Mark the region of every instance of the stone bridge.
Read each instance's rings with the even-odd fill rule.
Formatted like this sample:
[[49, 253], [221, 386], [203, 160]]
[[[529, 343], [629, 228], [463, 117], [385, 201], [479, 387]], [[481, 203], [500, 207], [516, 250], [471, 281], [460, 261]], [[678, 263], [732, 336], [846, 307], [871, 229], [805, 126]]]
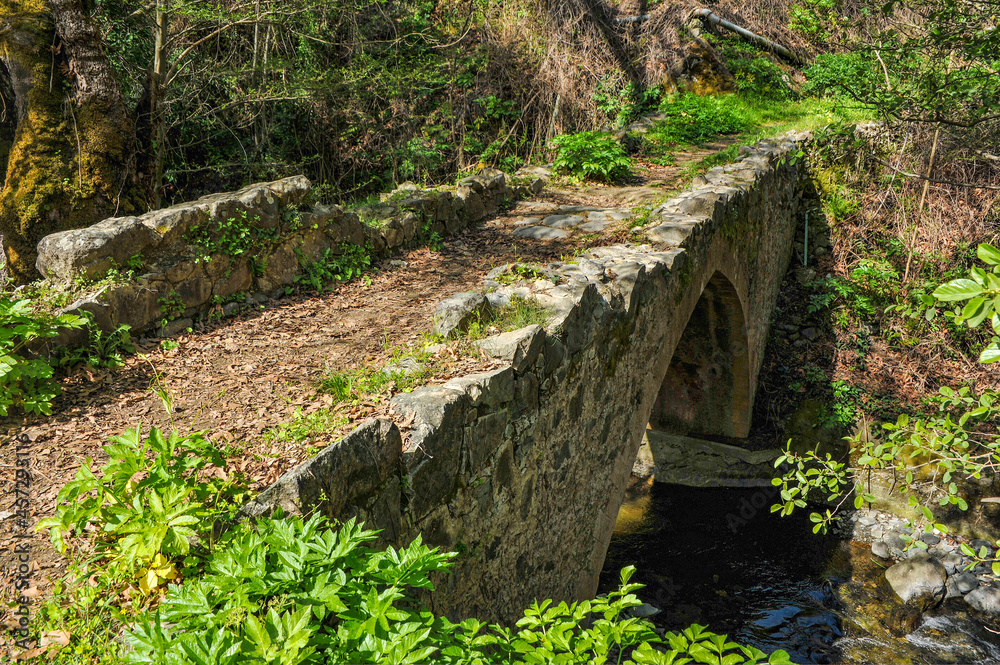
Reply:
[[414, 390], [392, 399], [399, 423], [373, 419], [277, 481], [243, 510], [252, 516], [282, 507], [288, 512], [320, 510], [334, 519], [357, 515], [382, 531], [384, 541], [404, 545], [420, 533], [426, 543], [461, 552], [453, 573], [439, 578], [430, 602], [436, 612], [494, 620], [513, 620], [535, 598], [573, 599], [593, 596], [633, 463], [647, 428], [683, 435], [741, 437], [747, 433], [773, 305], [791, 255], [794, 232], [812, 193], [804, 163], [795, 161], [803, 136], [742, 148], [740, 160], [697, 178], [691, 190], [655, 209], [645, 230], [648, 244], [601, 247], [565, 264], [552, 264], [534, 280], [502, 285], [492, 272], [485, 286], [504, 296], [516, 293], [536, 300], [554, 311], [548, 323], [498, 335], [480, 342], [485, 352], [508, 361], [500, 369]]

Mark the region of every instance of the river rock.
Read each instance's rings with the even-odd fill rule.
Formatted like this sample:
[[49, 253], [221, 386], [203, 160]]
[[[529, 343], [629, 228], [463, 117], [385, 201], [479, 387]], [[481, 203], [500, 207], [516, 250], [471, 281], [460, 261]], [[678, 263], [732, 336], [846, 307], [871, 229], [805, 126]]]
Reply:
[[947, 574], [945, 568], [940, 562], [922, 552], [923, 556], [917, 556], [909, 560], [895, 564], [885, 571], [885, 577], [893, 590], [904, 602], [908, 603], [912, 602], [922, 609], [927, 609], [940, 603], [944, 599]]
[[977, 577], [973, 574], [967, 571], [963, 571], [956, 574], [952, 577], [958, 590], [964, 594], [968, 593], [976, 589], [980, 583]]
[[983, 585], [973, 590], [966, 595], [965, 599], [969, 606], [978, 611], [994, 616], [1000, 615], [1000, 588], [991, 585], [987, 586]]
[[888, 545], [882, 540], [879, 540], [872, 543], [871, 550], [874, 555], [883, 558], [889, 558], [890, 554]]
[[936, 545], [941, 541], [940, 537], [932, 533], [925, 532], [920, 535], [919, 539], [928, 545]]
[[945, 567], [948, 575], [954, 575], [956, 571], [963, 561], [963, 557], [957, 553], [951, 552], [940, 557], [940, 560]]
[[889, 547], [890, 549], [903, 550], [905, 546], [905, 542], [899, 533], [895, 531], [890, 531], [884, 535], [883, 539]]

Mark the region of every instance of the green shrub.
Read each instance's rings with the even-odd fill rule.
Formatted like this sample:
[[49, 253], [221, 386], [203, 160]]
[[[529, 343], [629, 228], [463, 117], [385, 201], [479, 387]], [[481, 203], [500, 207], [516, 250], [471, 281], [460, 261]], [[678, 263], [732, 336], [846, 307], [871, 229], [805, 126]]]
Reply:
[[850, 98], [864, 98], [882, 89], [884, 82], [878, 70], [859, 53], [828, 53], [818, 55], [813, 64], [803, 72], [808, 82], [801, 88], [804, 94], [816, 95], [833, 94]]
[[114, 437], [104, 450], [110, 458], [97, 475], [90, 469], [90, 457], [78, 469], [75, 479], [63, 487], [58, 496], [55, 516], [38, 521], [38, 530], [49, 529], [50, 539], [57, 551], [66, 552], [68, 537], [93, 531], [98, 549], [129, 568], [188, 554], [192, 543], [211, 535], [215, 519], [233, 507], [243, 489], [232, 482], [199, 477], [199, 473], [209, 464], [225, 469], [225, 458], [201, 432], [185, 435], [175, 432], [165, 435], [154, 426], [144, 439], [138, 426]]
[[685, 662], [788, 663], [787, 653], [778, 651], [769, 658], [752, 647], [741, 647], [696, 625], [661, 640], [647, 620], [628, 617], [628, 609], [642, 604], [632, 593], [642, 585], [628, 583], [634, 569], [623, 569], [620, 587], [603, 598], [569, 604], [546, 601], [532, 604], [513, 630], [470, 618], [456, 624], [421, 607], [416, 593], [433, 589], [429, 574], [447, 571], [454, 553], [441, 553], [424, 545], [419, 537], [403, 549], [374, 550], [366, 547], [376, 536], [350, 519], [337, 530], [329, 529], [323, 516], [315, 515], [306, 521], [299, 518], [259, 520], [255, 529], [243, 524], [226, 536], [226, 543], [210, 556], [204, 577], [171, 587], [158, 610], [139, 618], [126, 634], [132, 649], [126, 656], [127, 662], [166, 665], [297, 665], [301, 663], [546, 663], [607, 662], [609, 658], [631, 655], [635, 663], [664, 664]]
[[33, 312], [28, 299], [14, 300], [7, 296], [0, 296], [0, 416], [6, 417], [12, 407], [19, 407], [26, 413], [51, 414], [51, 402], [60, 392], [60, 386], [53, 378], [54, 370], [49, 358], [36, 356], [26, 347], [34, 341], [57, 336], [61, 328], [76, 329], [86, 326], [86, 318], [74, 315], [64, 314], [57, 317]]
[[661, 104], [660, 111], [668, 117], [656, 125], [650, 135], [653, 140], [663, 143], [696, 143], [719, 134], [731, 134], [749, 130], [754, 124], [746, 118], [739, 99], [731, 95], [718, 97], [710, 96], [702, 96], [686, 93], [666, 98]]
[[632, 174], [632, 162], [618, 140], [612, 135], [602, 132], [591, 131], [558, 136], [553, 141], [553, 145], [559, 150], [554, 165], [556, 169], [581, 179], [598, 180], [611, 183], [627, 180]]
[[782, 70], [778, 65], [755, 48], [742, 44], [729, 42], [721, 46], [721, 51], [731, 72], [736, 80], [737, 88], [740, 94], [756, 99], [785, 100], [792, 96], [792, 92], [786, 83]]
[[361, 276], [371, 265], [370, 248], [343, 242], [340, 246], [339, 252], [335, 253], [330, 248], [326, 249], [317, 261], [306, 261], [300, 250], [297, 250], [300, 265], [303, 269], [302, 273], [294, 279], [301, 286], [310, 288], [318, 293], [323, 293], [327, 286], [334, 282], [345, 282]]

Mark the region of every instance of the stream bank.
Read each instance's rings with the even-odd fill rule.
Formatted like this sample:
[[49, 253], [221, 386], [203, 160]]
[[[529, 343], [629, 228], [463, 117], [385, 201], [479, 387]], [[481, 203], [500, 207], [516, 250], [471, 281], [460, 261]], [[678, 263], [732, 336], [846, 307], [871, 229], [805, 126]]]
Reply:
[[[784, 648], [797, 663], [915, 663], [997, 663], [1000, 657], [1000, 625], [972, 611], [960, 597], [949, 597], [941, 606], [921, 612], [913, 605], [904, 605], [885, 580], [885, 571], [894, 562], [872, 554], [873, 531], [882, 543], [902, 522], [886, 513], [859, 511], [836, 533], [814, 536], [807, 514], [801, 511], [783, 519], [769, 511], [777, 493], [772, 488], [705, 488], [636, 481], [623, 504], [601, 578], [601, 593], [615, 587], [619, 570], [628, 564], [638, 567], [635, 580], [646, 585], [637, 595], [660, 612], [650, 619], [663, 630], [679, 630], [694, 622], [769, 653]], [[945, 538], [934, 546], [950, 545]]]

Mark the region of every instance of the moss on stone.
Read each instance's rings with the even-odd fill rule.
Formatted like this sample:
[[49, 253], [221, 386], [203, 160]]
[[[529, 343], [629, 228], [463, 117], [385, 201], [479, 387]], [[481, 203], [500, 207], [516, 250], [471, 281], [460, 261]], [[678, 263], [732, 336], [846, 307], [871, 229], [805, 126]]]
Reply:
[[5, 186], [0, 198], [0, 232], [4, 237], [11, 276], [21, 284], [36, 277], [35, 263], [37, 242], [44, 236], [59, 231], [91, 225], [110, 215], [133, 213], [141, 204], [141, 197], [136, 194], [135, 175], [126, 173], [126, 141], [132, 128], [119, 126], [98, 102], [81, 105], [67, 99], [69, 84], [61, 74], [63, 63], [53, 61], [51, 48], [55, 31], [48, 4], [39, 0], [16, 3], [0, 2], [0, 17], [6, 17], [13, 26], [1, 43], [4, 54], [26, 73], [30, 88], [26, 96], [25, 113], [18, 125], [9, 154]]

